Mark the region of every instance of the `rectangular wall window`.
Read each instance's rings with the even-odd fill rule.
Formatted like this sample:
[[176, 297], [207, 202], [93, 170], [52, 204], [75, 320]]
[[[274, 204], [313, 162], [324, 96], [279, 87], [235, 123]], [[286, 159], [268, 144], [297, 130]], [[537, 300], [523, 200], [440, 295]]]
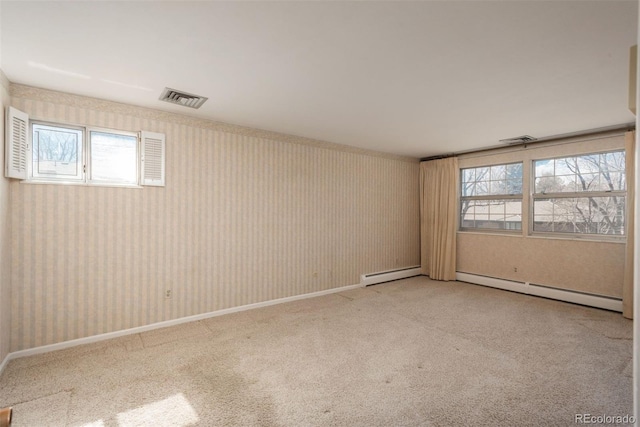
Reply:
[[134, 134], [130, 134], [90, 130], [89, 135], [91, 181], [95, 183], [104, 183], [128, 185], [137, 185], [138, 181], [138, 137]]
[[460, 230], [522, 230], [522, 163], [513, 163], [463, 169], [461, 171]]
[[125, 186], [139, 186], [139, 139], [136, 133], [44, 123], [33, 122], [31, 136], [32, 146], [31, 150], [32, 158], [30, 173], [27, 179], [35, 181], [68, 183], [75, 182], [102, 185]]
[[131, 187], [148, 186], [165, 187], [165, 135], [148, 131], [134, 132], [31, 121], [28, 114], [9, 106], [6, 113], [7, 135], [5, 163], [5, 177], [32, 182], [66, 184], [73, 183], [82, 184]]
[[621, 236], [625, 234], [626, 192], [625, 171], [625, 151], [606, 152], [534, 161], [533, 219], [532, 232], [562, 233]]
[[82, 129], [50, 125], [34, 124], [32, 135], [32, 177], [51, 180], [80, 181], [84, 179], [83, 145], [84, 133]]

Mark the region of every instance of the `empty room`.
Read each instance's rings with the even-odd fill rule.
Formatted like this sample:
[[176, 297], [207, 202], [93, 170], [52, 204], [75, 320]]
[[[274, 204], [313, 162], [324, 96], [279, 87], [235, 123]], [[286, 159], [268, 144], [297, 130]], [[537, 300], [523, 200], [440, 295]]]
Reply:
[[639, 311], [638, 152], [636, 144], [638, 1], [50, 1], [1, 1], [0, 6], [0, 98], [3, 107], [0, 194], [0, 427], [83, 426], [491, 426], [638, 425]]

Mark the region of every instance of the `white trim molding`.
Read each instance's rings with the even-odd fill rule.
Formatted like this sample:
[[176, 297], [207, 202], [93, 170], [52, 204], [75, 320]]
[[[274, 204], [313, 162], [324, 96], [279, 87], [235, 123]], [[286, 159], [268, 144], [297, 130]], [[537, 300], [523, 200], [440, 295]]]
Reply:
[[365, 287], [371, 285], [420, 275], [420, 266], [361, 275], [361, 280], [360, 284], [351, 285], [314, 292], [256, 303], [209, 312], [151, 324], [72, 340], [16, 351], [8, 354], [0, 366], [0, 375], [9, 361], [14, 359], [36, 355], [120, 337], [178, 325], [233, 313], [316, 297]]
[[309, 293], [256, 303], [194, 315], [123, 330], [91, 336], [13, 352], [8, 354], [0, 366], [0, 376], [9, 361], [18, 358], [36, 355], [102, 341], [120, 337], [173, 326], [219, 316], [290, 302], [341, 292], [364, 287], [362, 284], [356, 284]]
[[360, 286], [367, 286], [386, 282], [396, 280], [417, 276], [421, 274], [420, 266], [413, 266], [404, 268], [361, 275]]
[[456, 280], [463, 282], [485, 286], [536, 296], [593, 307], [619, 312], [622, 312], [622, 300], [614, 298], [589, 294], [526, 282], [513, 281], [491, 277], [461, 272], [456, 272]]

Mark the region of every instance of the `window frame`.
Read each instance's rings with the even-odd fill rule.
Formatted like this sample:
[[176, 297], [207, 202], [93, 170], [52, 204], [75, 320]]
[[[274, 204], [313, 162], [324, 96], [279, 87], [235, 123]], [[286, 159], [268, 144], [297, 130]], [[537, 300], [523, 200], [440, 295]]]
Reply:
[[[29, 159], [27, 163], [27, 176], [24, 181], [30, 183], [53, 184], [79, 185], [105, 187], [142, 188], [140, 173], [141, 140], [140, 133], [100, 127], [75, 125], [58, 122], [54, 122], [34, 119], [29, 119], [28, 130], [28, 148], [27, 148]], [[81, 132], [82, 138], [81, 144], [82, 148], [82, 154], [78, 160], [81, 164], [81, 178], [72, 179], [42, 176], [36, 176], [33, 171], [34, 165], [33, 157], [35, 148], [33, 139], [34, 133], [34, 126], [39, 126], [54, 127], [73, 130]], [[95, 132], [127, 136], [136, 138], [135, 155], [136, 179], [136, 183], [127, 183], [105, 180], [96, 180], [91, 178], [91, 154], [92, 150], [90, 132]]]
[[[34, 120], [30, 118], [29, 114], [9, 105], [5, 113], [5, 178], [18, 179], [21, 183], [36, 184], [53, 184], [137, 188], [148, 187], [166, 187], [166, 134], [142, 130], [138, 132], [126, 131], [42, 120]], [[57, 178], [56, 175], [39, 177], [34, 177], [32, 172], [33, 166], [33, 128], [36, 125], [55, 127], [79, 130], [83, 134], [82, 143], [82, 179]], [[137, 181], [135, 185], [125, 182], [87, 180], [87, 154], [88, 148], [87, 135], [92, 130], [136, 137], [136, 155], [135, 164]]]
[[[29, 141], [27, 171], [27, 181], [56, 183], [67, 184], [81, 184], [85, 182], [86, 178], [86, 163], [85, 158], [86, 154], [85, 131], [83, 127], [35, 120], [29, 120], [29, 132], [28, 137]], [[80, 171], [76, 177], [61, 177], [41, 175], [36, 175], [34, 168], [34, 153], [36, 149], [36, 145], [33, 138], [36, 126], [66, 129], [81, 133], [80, 139], [81, 153], [77, 160]]]
[[[514, 235], [522, 234], [523, 230], [523, 217], [524, 191], [522, 191], [524, 187], [524, 161], [513, 161], [515, 162], [498, 163], [462, 168], [459, 169], [458, 204], [457, 214], [458, 222], [457, 232], [463, 232], [496, 233]], [[477, 196], [464, 196], [462, 187], [464, 182], [464, 171], [472, 169], [488, 168], [500, 166], [508, 166], [511, 165], [520, 165], [521, 173], [520, 182], [521, 180], [521, 192], [509, 194], [490, 194]], [[511, 229], [506, 227], [507, 221], [504, 222], [505, 228], [491, 228], [469, 227], [464, 227], [462, 210], [463, 204], [466, 200], [474, 200], [478, 201], [485, 200], [505, 200], [503, 201], [515, 200], [520, 201], [520, 228]]]
[[[616, 149], [601, 150], [557, 156], [535, 158], [530, 160], [530, 172], [529, 176], [530, 184], [529, 206], [528, 213], [529, 217], [528, 224], [528, 236], [537, 237], [589, 240], [619, 242], [627, 239], [628, 217], [627, 210], [628, 192], [626, 182], [627, 175], [626, 160], [624, 164], [625, 186], [625, 190], [619, 190], [576, 191], [570, 192], [536, 193], [536, 162], [538, 161], [574, 158], [585, 156], [598, 155], [612, 153], [623, 153], [626, 159], [627, 151], [623, 148], [614, 148]], [[608, 234], [577, 232], [549, 231], [538, 231], [534, 230], [535, 222], [535, 204], [536, 200], [547, 199], [570, 199], [585, 198], [614, 197], [612, 196], [624, 197], [624, 233], [620, 234]]]

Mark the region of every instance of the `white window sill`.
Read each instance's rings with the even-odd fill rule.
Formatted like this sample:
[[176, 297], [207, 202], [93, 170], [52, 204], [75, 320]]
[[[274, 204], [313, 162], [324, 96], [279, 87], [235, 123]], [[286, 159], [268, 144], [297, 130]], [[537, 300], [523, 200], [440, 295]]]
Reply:
[[52, 185], [76, 186], [95, 187], [125, 188], [134, 189], [141, 189], [144, 187], [139, 185], [122, 184], [110, 183], [86, 182], [55, 180], [24, 180], [20, 181], [21, 184]]

